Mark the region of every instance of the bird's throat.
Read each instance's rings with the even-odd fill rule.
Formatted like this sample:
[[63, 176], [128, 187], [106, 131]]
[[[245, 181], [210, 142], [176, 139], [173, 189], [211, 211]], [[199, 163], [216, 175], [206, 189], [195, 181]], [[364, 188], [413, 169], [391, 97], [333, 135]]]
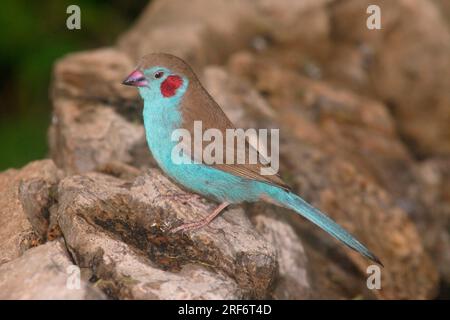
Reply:
[[182, 117], [179, 106], [179, 101], [162, 98], [155, 101], [144, 101], [143, 117], [146, 136], [149, 148], [157, 162], [162, 166], [170, 160], [171, 155], [171, 151], [178, 141], [172, 141], [172, 133], [182, 125]]

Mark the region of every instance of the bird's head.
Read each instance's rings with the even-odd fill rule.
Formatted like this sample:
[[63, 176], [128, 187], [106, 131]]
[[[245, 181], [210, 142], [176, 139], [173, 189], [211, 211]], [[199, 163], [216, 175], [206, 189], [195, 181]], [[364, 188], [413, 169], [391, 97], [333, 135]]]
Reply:
[[149, 101], [171, 99], [179, 99], [186, 91], [190, 82], [196, 81], [196, 76], [190, 67], [181, 59], [169, 54], [159, 53], [154, 54], [148, 54], [141, 59], [136, 68], [122, 83], [126, 85], [137, 87], [142, 98]]

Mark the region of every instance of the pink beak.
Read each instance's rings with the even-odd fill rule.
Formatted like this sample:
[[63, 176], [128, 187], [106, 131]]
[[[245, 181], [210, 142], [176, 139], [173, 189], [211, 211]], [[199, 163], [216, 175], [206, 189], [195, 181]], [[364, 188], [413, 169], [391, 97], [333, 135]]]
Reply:
[[137, 70], [134, 70], [122, 83], [122, 84], [132, 86], [138, 87], [142, 87], [147, 86], [148, 82], [144, 75], [141, 71]]

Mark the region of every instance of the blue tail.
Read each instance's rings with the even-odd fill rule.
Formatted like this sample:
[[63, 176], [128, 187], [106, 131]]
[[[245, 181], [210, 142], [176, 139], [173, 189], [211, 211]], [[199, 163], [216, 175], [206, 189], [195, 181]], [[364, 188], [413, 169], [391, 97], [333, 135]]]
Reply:
[[269, 192], [274, 200], [283, 206], [291, 209], [295, 211], [318, 226], [349, 247], [375, 262], [383, 266], [380, 260], [363, 245], [344, 229], [335, 222], [333, 220], [317, 209], [313, 207], [301, 198], [293, 193], [284, 190], [279, 188], [275, 188], [271, 187], [271, 192]]

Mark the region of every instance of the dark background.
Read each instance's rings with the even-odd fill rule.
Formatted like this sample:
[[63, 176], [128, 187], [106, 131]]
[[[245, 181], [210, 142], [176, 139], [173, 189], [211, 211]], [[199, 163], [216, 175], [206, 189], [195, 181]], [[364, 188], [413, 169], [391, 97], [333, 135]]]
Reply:
[[[54, 61], [67, 53], [98, 47], [112, 45], [118, 34], [128, 28], [148, 2], [144, 0], [130, 1], [62, 1], [58, 0], [42, 1], [20, 1], [2, 1], [0, 15], [0, 140], [1, 144], [0, 171], [10, 167], [19, 167], [32, 160], [45, 157], [47, 152], [46, 134], [50, 118], [49, 83], [51, 79], [51, 71]], [[66, 25], [67, 14], [65, 9], [72, 4], [80, 5], [81, 11], [82, 30], [67, 30]]]

